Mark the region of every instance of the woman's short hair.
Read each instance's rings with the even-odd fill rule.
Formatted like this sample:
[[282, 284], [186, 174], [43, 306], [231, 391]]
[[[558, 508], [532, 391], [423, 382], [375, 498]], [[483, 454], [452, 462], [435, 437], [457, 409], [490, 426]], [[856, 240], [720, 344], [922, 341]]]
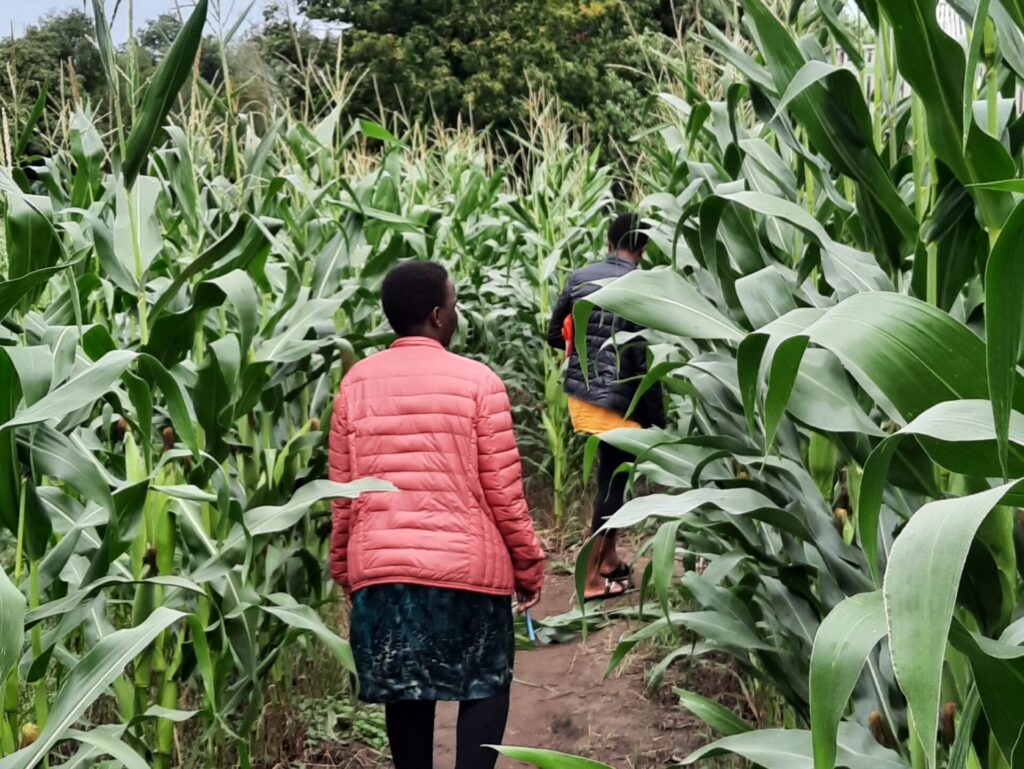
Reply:
[[647, 245], [648, 235], [642, 230], [647, 229], [636, 214], [624, 213], [617, 216], [610, 224], [608, 238], [609, 242], [614, 249], [623, 249], [631, 253], [638, 253]]
[[381, 294], [383, 310], [393, 330], [399, 335], [410, 335], [421, 329], [435, 308], [444, 306], [447, 296], [448, 272], [442, 265], [433, 262], [411, 261], [397, 266], [390, 270], [383, 282]]

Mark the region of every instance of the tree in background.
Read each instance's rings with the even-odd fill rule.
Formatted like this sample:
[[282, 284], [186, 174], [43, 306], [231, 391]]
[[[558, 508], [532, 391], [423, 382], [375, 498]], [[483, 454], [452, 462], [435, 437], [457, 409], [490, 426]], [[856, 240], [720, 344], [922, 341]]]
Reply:
[[[676, 36], [689, 35], [697, 22], [729, 23], [719, 0], [510, 0], [499, 3], [477, 0], [281, 0], [284, 6], [265, 9], [261, 23], [246, 36], [224, 42], [210, 34], [204, 39], [198, 62], [199, 77], [218, 91], [231, 92], [232, 111], [272, 114], [280, 103], [306, 121], [342, 102], [349, 118], [368, 116], [382, 120], [394, 112], [411, 121], [436, 120], [449, 127], [463, 121], [505, 132], [527, 119], [526, 101], [532, 90], [558, 99], [565, 122], [586, 130], [592, 143], [604, 146], [606, 161], [614, 158], [614, 149], [643, 127], [650, 75], [660, 67], [658, 53], [667, 50]], [[110, 106], [92, 18], [79, 10], [45, 16], [21, 37], [0, 42], [0, 108], [6, 110], [15, 128], [25, 120], [45, 82], [50, 81], [50, 106], [59, 108], [73, 99], [94, 108], [102, 127]], [[165, 13], [145, 23], [136, 33], [137, 72], [144, 83], [183, 25], [178, 13]], [[337, 23], [325, 31], [315, 30], [309, 20]], [[125, 45], [118, 54], [127, 72], [127, 50]], [[225, 88], [225, 62], [233, 82], [230, 89]], [[298, 3], [299, 18], [289, 13], [290, 2]]]
[[[44, 85], [48, 83], [50, 107], [73, 102], [95, 110], [101, 126], [107, 125], [109, 91], [99, 51], [95, 42], [96, 30], [92, 17], [78, 10], [45, 15], [37, 24], [29, 26], [21, 37], [0, 41], [0, 108], [6, 111], [16, 130], [28, 116]], [[146, 81], [182, 27], [182, 21], [176, 14], [166, 13], [145, 23], [136, 34], [138, 71], [142, 82]], [[199, 76], [215, 86], [223, 76], [218, 39], [207, 35], [199, 57]], [[127, 71], [128, 46], [123, 46], [118, 55], [120, 66]]]
[[310, 113], [332, 108], [331, 101], [338, 96], [333, 90], [321, 88], [315, 80], [314, 73], [333, 73], [338, 67], [341, 41], [337, 30], [316, 34], [307, 21], [295, 19], [284, 6], [271, 6], [264, 9], [262, 25], [249, 41], [258, 51], [278, 97], [304, 119], [310, 119]]
[[588, 125], [592, 139], [623, 141], [635, 131], [648, 67], [641, 38], [649, 45], [659, 44], [669, 3], [658, 0], [507, 0], [498, 4], [484, 0], [352, 0], [299, 0], [300, 9], [307, 18], [343, 22], [352, 26], [345, 32], [344, 67], [367, 72], [352, 97], [351, 110], [358, 112], [396, 111], [411, 119], [436, 118], [449, 125], [461, 120], [503, 129], [512, 127], [523, 114], [523, 103], [531, 89], [540, 89], [560, 99], [566, 119], [574, 125]]
[[97, 99], [103, 92], [104, 76], [99, 52], [92, 40], [95, 33], [92, 19], [80, 11], [75, 10], [62, 13], [45, 15], [37, 24], [28, 26], [22, 37], [0, 40], [0, 105], [17, 124], [24, 119], [36, 101], [44, 84], [49, 82], [52, 92], [58, 92], [62, 82], [69, 96], [77, 95], [83, 99]]
[[[180, 31], [183, 25], [181, 17], [175, 13], [164, 13], [156, 18], [146, 22], [136, 35], [137, 42], [141, 50], [149, 54], [149, 62], [152, 66], [167, 50]], [[201, 78], [213, 86], [222, 80], [222, 67], [220, 53], [220, 42], [216, 37], [209, 35], [204, 38], [199, 55], [198, 71]]]

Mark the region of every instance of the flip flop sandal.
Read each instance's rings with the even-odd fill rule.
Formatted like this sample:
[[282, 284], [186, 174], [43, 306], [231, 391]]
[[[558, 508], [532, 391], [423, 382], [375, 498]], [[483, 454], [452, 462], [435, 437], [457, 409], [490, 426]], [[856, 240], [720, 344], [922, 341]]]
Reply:
[[621, 562], [612, 572], [602, 573], [601, 576], [610, 581], [622, 584], [625, 589], [632, 589], [634, 586], [632, 570], [625, 562]]
[[615, 580], [605, 576], [605, 584], [603, 593], [589, 596], [584, 595], [584, 602], [609, 600], [609, 599], [622, 597], [629, 592], [629, 588], [626, 587], [621, 580]]

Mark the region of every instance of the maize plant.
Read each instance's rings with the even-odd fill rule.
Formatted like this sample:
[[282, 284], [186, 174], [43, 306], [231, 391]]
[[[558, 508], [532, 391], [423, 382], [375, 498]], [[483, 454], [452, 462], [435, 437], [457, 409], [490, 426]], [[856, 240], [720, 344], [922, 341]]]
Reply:
[[[1015, 0], [938, 4], [933, 0], [791, 3], [784, 16], [758, 0], [740, 0], [743, 35], [728, 36], [708, 25], [700, 42], [724, 74], [711, 93], [685, 78], [661, 96], [665, 120], [641, 178], [654, 187], [645, 201], [662, 267], [616, 280], [577, 307], [577, 329], [596, 305], [648, 327], [653, 379], [661, 378], [677, 406], [673, 430], [617, 431], [600, 438], [637, 455], [634, 471], [664, 487], [665, 493], [631, 499], [607, 525], [614, 528], [649, 523], [652, 531], [639, 608], [621, 611], [647, 621], [621, 638], [612, 668], [637, 644], [668, 629], [689, 630], [701, 639], [672, 650], [650, 673], [656, 687], [669, 666], [713, 652], [729, 655], [754, 684], [778, 696], [778, 708], [752, 725], [693, 692], [679, 691], [680, 701], [722, 737], [682, 760], [685, 766], [728, 752], [763, 767], [1014, 767], [1024, 765], [1021, 749], [1022, 527], [1015, 510], [1022, 502], [1021, 316], [1024, 297], [1018, 250], [1024, 228], [1019, 101], [1024, 15]], [[573, 766], [571, 758], [519, 753], [538, 765]], [[964, 34], [939, 24], [938, 11], [960, 19]]]
[[[0, 769], [52, 764], [88, 765], [105, 755], [126, 766], [180, 766], [182, 734], [197, 735], [207, 764], [251, 766], [263, 757], [249, 754], [272, 688], [280, 690], [300, 636], [311, 636], [351, 671], [349, 647], [324, 621], [338, 614], [323, 568], [331, 498], [390, 491], [372, 478], [343, 486], [325, 481], [326, 425], [341, 375], [360, 357], [390, 342], [376, 295], [387, 269], [406, 258], [436, 259], [448, 266], [459, 287], [465, 319], [459, 351], [489, 360], [506, 378], [516, 400], [525, 451], [553, 480], [560, 507], [575, 491], [562, 396], [555, 386], [561, 362], [543, 353], [546, 306], [568, 268], [599, 251], [610, 200], [609, 175], [548, 111], [538, 110], [537, 127], [518, 155], [500, 157], [486, 137], [473, 132], [411, 129], [402, 137], [375, 123], [342, 121], [343, 92], [317, 122], [242, 114], [228, 92], [200, 80], [193, 66], [208, 8], [200, 1], [148, 84], [113, 50], [101, 4], [95, 4], [96, 40], [110, 83], [113, 134], [105, 137], [96, 129], [104, 105], [64, 102], [49, 157], [25, 156], [31, 137], [44, 129], [45, 97], [4, 148], [10, 161], [0, 172], [4, 270], [0, 275], [0, 619]], [[515, 168], [531, 168], [529, 182], [514, 175]]]
[[[138, 103], [131, 126], [105, 147], [86, 105], [76, 105], [64, 150], [34, 166], [22, 161], [0, 172], [7, 260], [0, 291], [2, 404], [0, 408], [0, 515], [10, 543], [11, 567], [3, 576], [1, 766], [30, 767], [46, 761], [59, 742], [77, 743], [76, 763], [109, 754], [125, 765], [172, 766], [177, 724], [200, 718], [211, 762], [249, 765], [248, 746], [266, 687], [296, 634], [314, 634], [344, 665], [352, 666], [346, 643], [327, 628], [316, 610], [326, 601], [320, 564], [326, 499], [386, 488], [372, 479], [346, 486], [324, 482], [321, 423], [349, 347], [334, 331], [344, 292], [339, 270], [307, 270], [282, 243], [281, 204], [307, 226], [318, 202], [297, 172], [291, 187], [266, 181], [264, 164], [276, 136], [241, 143], [247, 174], [233, 185], [210, 173], [192, 138], [174, 126], [161, 135], [166, 118], [189, 75], [206, 15], [206, 1], [199, 3]], [[89, 714], [107, 693], [112, 697], [117, 720], [97, 724]], [[105, 19], [97, 6], [97, 40], [108, 63], [113, 61]], [[291, 141], [310, 158], [316, 135], [296, 128]], [[199, 710], [182, 710], [182, 687], [198, 692]], [[115, 95], [123, 77], [114, 64], [108, 70]]]
[[[636, 179], [651, 224], [654, 267], [609, 284], [577, 307], [576, 329], [596, 305], [646, 326], [651, 368], [640, 389], [660, 379], [673, 406], [670, 429], [615, 431], [600, 438], [636, 455], [633, 471], [660, 491], [631, 499], [608, 526], [647, 526], [650, 558], [631, 629], [611, 657], [612, 668], [645, 639], [685, 628], [702, 639], [671, 650], [649, 673], [656, 688], [670, 667], [713, 652], [728, 655], [775, 707], [752, 725], [693, 693], [679, 690], [680, 702], [722, 736], [682, 762], [731, 752], [763, 767], [1024, 767], [1021, 596], [1024, 532], [1015, 510], [1024, 498], [1024, 389], [1019, 385], [1024, 283], [1016, 252], [1024, 227], [1019, 84], [1024, 75], [1024, 7], [1012, 0], [884, 0], [728, 2], [728, 27], [701, 29], [699, 66], [667, 56], [658, 130], [648, 133]], [[110, 82], [114, 134], [100, 137], [94, 104], [67, 103], [51, 157], [23, 157], [46, 102], [4, 142], [2, 280], [0, 284], [0, 697], [0, 769], [35, 766], [76, 751], [71, 766], [108, 756], [128, 766], [175, 766], [179, 729], [195, 720], [210, 763], [247, 765], [267, 686], [283, 676], [282, 653], [309, 634], [350, 667], [348, 648], [322, 621], [337, 595], [323, 584], [329, 498], [389, 491], [371, 479], [345, 487], [324, 482], [324, 425], [340, 376], [360, 357], [390, 340], [374, 295], [387, 269], [406, 258], [441, 260], [456, 279], [466, 322], [458, 346], [499, 369], [514, 397], [526, 456], [551, 480], [555, 520], [562, 524], [596, 446], [581, 454], [567, 433], [558, 359], [544, 349], [546, 311], [565, 274], [601, 249], [612, 178], [542, 104], [511, 157], [473, 131], [394, 131], [372, 122], [343, 122], [343, 92], [315, 124], [280, 116], [251, 121], [227, 92], [200, 81], [192, 66], [207, 12], [202, 0], [145, 88], [123, 70], [98, 5], [96, 39]], [[586, 766], [566, 757], [509, 748], [510, 755], [542, 765]], [[939, 24], [938, 10], [960, 19], [963, 35]]]

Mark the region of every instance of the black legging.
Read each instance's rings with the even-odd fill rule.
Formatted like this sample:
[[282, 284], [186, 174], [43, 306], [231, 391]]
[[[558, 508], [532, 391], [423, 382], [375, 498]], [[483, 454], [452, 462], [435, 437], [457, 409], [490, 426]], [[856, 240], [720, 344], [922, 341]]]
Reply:
[[[460, 702], [457, 726], [456, 769], [494, 769], [498, 755], [494, 750], [480, 746], [501, 744], [508, 717], [510, 693], [506, 690], [487, 699]], [[395, 769], [433, 769], [434, 726], [436, 703], [432, 701], [403, 701], [385, 705], [386, 727]]]
[[601, 441], [598, 448], [597, 461], [597, 488], [591, 532], [596, 533], [600, 528], [623, 504], [629, 476], [626, 472], [615, 474], [616, 469], [626, 462], [632, 462], [635, 458], [630, 454]]

